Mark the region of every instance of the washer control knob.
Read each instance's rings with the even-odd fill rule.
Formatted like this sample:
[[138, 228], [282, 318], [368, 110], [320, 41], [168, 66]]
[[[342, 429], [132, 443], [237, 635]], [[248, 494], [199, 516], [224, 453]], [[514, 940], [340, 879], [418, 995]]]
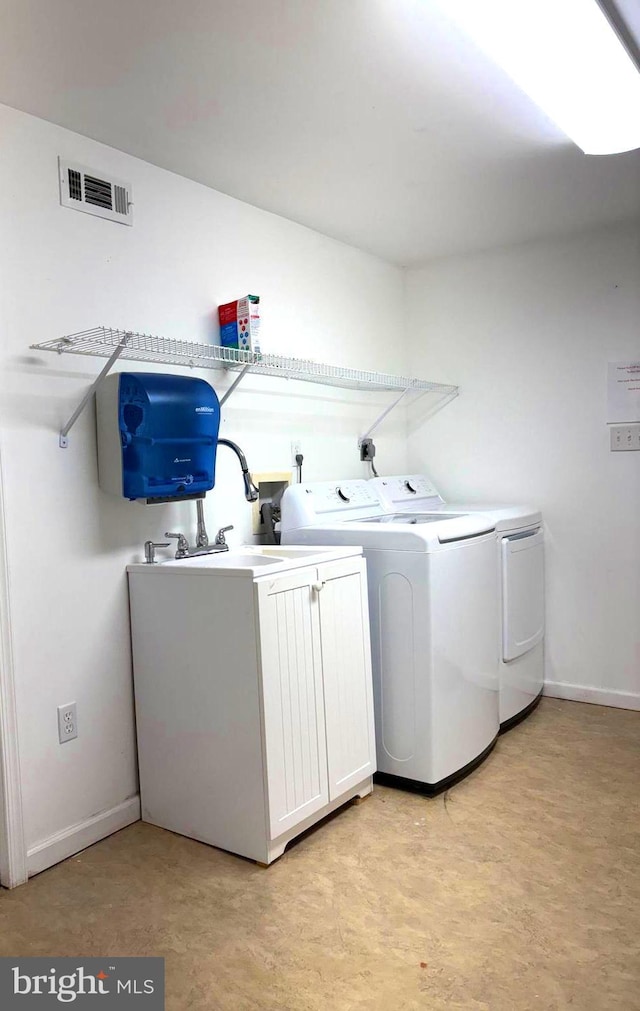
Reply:
[[338, 497], [344, 502], [348, 502], [350, 501], [350, 497], [339, 487], [336, 489]]
[[409, 480], [405, 480], [404, 484], [406, 489], [410, 492], [414, 494], [418, 493], [416, 488]]

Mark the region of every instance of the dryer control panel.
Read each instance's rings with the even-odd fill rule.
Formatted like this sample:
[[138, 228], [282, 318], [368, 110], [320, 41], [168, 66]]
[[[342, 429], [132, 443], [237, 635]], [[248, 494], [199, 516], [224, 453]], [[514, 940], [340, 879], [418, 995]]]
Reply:
[[435, 511], [443, 506], [444, 502], [430, 479], [424, 475], [399, 475], [390, 477], [381, 477], [370, 480], [370, 484], [374, 485], [386, 508], [396, 511], [402, 511], [407, 508], [413, 511]]

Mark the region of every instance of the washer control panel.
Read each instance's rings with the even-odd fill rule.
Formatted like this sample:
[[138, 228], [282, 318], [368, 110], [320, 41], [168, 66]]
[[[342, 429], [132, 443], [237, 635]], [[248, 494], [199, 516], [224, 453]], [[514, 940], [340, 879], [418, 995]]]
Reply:
[[368, 517], [379, 514], [384, 511], [379, 495], [372, 482], [364, 480], [345, 480], [339, 481], [292, 485], [287, 488], [283, 496], [281, 529], [295, 529], [313, 524], [321, 519], [329, 520], [334, 513], [338, 522]]
[[338, 510], [345, 510], [379, 506], [379, 496], [366, 480], [348, 480], [339, 483], [327, 482], [307, 486], [306, 495], [313, 504], [313, 510], [319, 515]]

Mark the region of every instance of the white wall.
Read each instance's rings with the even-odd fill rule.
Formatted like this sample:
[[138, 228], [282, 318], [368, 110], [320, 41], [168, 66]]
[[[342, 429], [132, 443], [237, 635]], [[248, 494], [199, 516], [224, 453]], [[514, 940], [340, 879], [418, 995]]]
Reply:
[[[56, 435], [101, 367], [101, 361], [29, 351], [29, 344], [104, 323], [169, 336], [216, 342], [216, 305], [251, 291], [262, 295], [264, 349], [358, 367], [398, 372], [402, 275], [398, 269], [313, 232], [45, 122], [0, 106], [3, 157], [0, 166], [0, 378], [2, 394], [0, 413], [14, 651], [26, 837], [33, 871], [135, 816], [136, 776], [125, 564], [140, 557], [143, 541], [173, 527], [194, 533], [195, 506], [147, 507], [109, 498], [97, 486], [93, 411], [87, 412], [72, 431], [69, 449], [59, 450]], [[342, 392], [322, 395], [317, 387], [291, 384], [286, 397], [274, 395], [284, 384], [250, 378], [224, 409], [221, 433], [241, 443], [255, 472], [289, 469], [291, 438], [303, 441], [306, 479], [364, 475], [355, 440], [381, 408], [381, 402]], [[129, 228], [59, 206], [56, 158], [59, 154], [133, 182], [135, 225]], [[209, 529], [233, 521], [232, 543], [250, 537], [250, 508], [243, 499], [238, 463], [228, 450], [220, 449], [217, 486], [207, 501]], [[381, 455], [405, 461], [404, 421], [400, 413], [386, 423], [378, 442]], [[79, 740], [60, 747], [57, 740], [56, 706], [74, 700], [78, 703]], [[227, 378], [211, 371], [205, 375], [220, 392], [227, 386]]]
[[547, 567], [547, 679], [560, 684], [550, 691], [577, 698], [640, 707], [640, 453], [610, 453], [606, 414], [606, 361], [640, 358], [640, 224], [630, 224], [561, 241], [534, 243], [472, 256], [447, 259], [407, 273], [408, 331], [415, 336], [413, 370], [461, 385], [461, 396], [425, 424], [412, 424], [410, 457], [413, 468], [430, 473], [447, 497], [477, 501], [536, 502], [543, 508], [546, 523]]
[[[214, 340], [216, 304], [250, 291], [262, 295], [265, 349], [462, 384], [461, 397], [422, 424], [425, 406], [413, 408], [408, 460], [402, 412], [390, 416], [376, 440], [382, 470], [426, 469], [449, 497], [539, 502], [547, 524], [548, 598], [547, 677], [554, 682], [603, 690], [597, 699], [633, 704], [640, 699], [640, 534], [639, 530], [640, 454], [609, 454], [605, 407], [605, 362], [640, 355], [640, 229], [629, 225], [555, 243], [540, 243], [438, 262], [403, 276], [397, 269], [325, 237], [45, 122], [0, 106], [3, 157], [0, 166], [0, 437], [26, 838], [34, 871], [136, 816], [136, 779], [125, 564], [140, 555], [142, 542], [176, 526], [194, 536], [193, 506], [144, 507], [109, 498], [97, 488], [94, 422], [91, 410], [75, 426], [68, 451], [58, 449], [57, 433], [100, 368], [99, 360], [30, 352], [29, 344], [100, 323], [178, 337]], [[292, 437], [303, 441], [306, 479], [365, 475], [356, 454], [356, 438], [388, 400], [250, 378], [224, 409], [221, 433], [241, 443], [255, 472], [288, 469]], [[56, 159], [59, 154], [132, 181], [136, 221], [131, 229], [59, 206]], [[206, 501], [209, 527], [235, 522], [234, 541], [250, 537], [250, 517], [234, 456], [221, 449], [216, 488]], [[79, 739], [62, 747], [57, 742], [56, 705], [78, 702]], [[220, 393], [229, 381], [217, 372], [205, 374]]]

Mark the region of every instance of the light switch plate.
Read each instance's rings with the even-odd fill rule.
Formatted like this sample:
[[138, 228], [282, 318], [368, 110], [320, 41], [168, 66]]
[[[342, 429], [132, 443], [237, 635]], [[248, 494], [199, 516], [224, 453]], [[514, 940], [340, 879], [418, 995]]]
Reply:
[[640, 423], [635, 424], [619, 425], [615, 425], [611, 427], [611, 451], [627, 451], [640, 450]]

